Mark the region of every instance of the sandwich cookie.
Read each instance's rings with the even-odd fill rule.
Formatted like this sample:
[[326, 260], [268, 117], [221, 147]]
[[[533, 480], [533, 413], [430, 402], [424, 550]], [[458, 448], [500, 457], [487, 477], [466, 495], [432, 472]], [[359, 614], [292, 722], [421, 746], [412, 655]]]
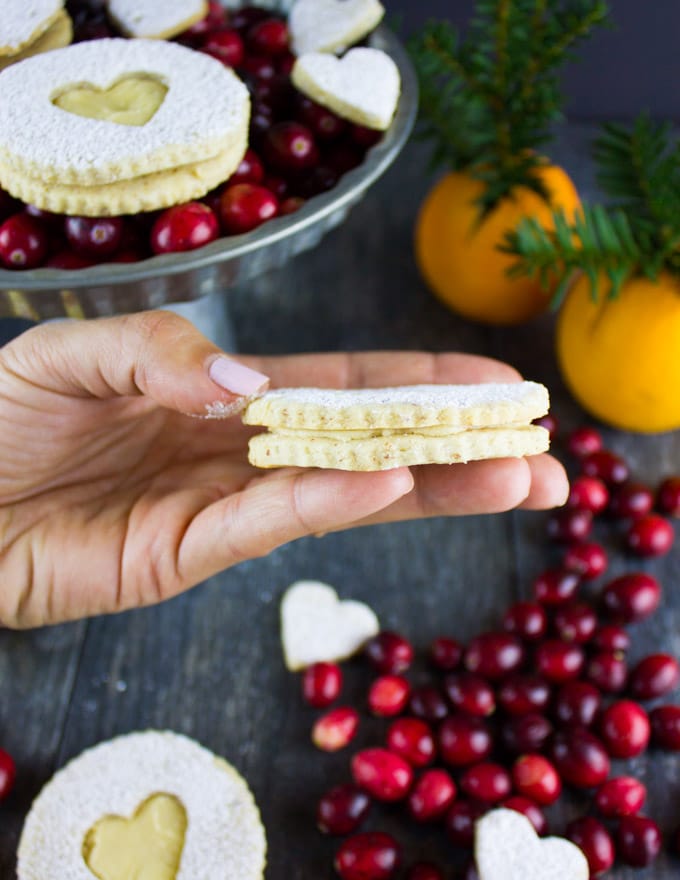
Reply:
[[320, 52], [304, 54], [296, 60], [291, 75], [293, 83], [300, 92], [331, 110], [339, 116], [361, 126], [383, 131], [389, 127], [397, 107], [401, 86], [400, 75], [396, 64], [388, 54], [378, 49], [360, 47], [349, 51], [340, 59]]
[[0, 19], [0, 71], [13, 64], [30, 57], [69, 45], [73, 37], [73, 29], [72, 22], [61, 1], [36, 0], [32, 3], [25, 0], [7, 0], [8, 8], [3, 7]]
[[28, 815], [19, 841], [17, 880], [94, 880], [128, 880], [133, 877], [161, 880], [235, 880], [262, 880], [265, 865], [266, 841], [257, 806], [245, 781], [228, 763], [186, 737], [170, 732], [147, 731], [119, 737], [84, 752], [59, 771], [38, 795]]
[[385, 10], [379, 0], [297, 0], [291, 10], [288, 21], [291, 37], [292, 48], [297, 56], [310, 52], [339, 52], [357, 43], [369, 34], [382, 20]]
[[169, 39], [183, 32], [208, 14], [209, 8], [207, 0], [142, 0], [108, 0], [108, 11], [112, 20], [122, 33], [129, 37], [144, 38]]
[[23, 201], [54, 213], [102, 216], [153, 210], [201, 197], [233, 174], [247, 147], [250, 102], [247, 89], [237, 76], [215, 59], [174, 43], [152, 40], [108, 39], [82, 43], [32, 58], [6, 69], [0, 76], [0, 186]]
[[268, 430], [251, 438], [249, 444], [249, 461], [256, 467], [267, 468], [287, 466], [331, 468], [358, 471], [371, 471], [431, 463], [454, 463], [493, 458], [529, 456], [549, 449], [549, 434], [545, 429], [530, 422], [548, 412], [549, 398], [546, 387], [532, 382], [466, 385], [422, 385], [375, 389], [342, 390], [311, 388], [294, 388], [269, 391], [249, 404], [242, 417], [245, 424], [265, 426]]

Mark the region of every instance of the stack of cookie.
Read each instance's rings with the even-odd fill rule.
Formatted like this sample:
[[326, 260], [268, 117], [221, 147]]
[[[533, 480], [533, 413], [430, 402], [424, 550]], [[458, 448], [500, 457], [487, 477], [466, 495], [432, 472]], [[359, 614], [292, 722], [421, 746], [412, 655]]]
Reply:
[[21, 201], [55, 213], [90, 216], [112, 216], [153, 210], [200, 198], [229, 177], [236, 169], [247, 148], [250, 102], [247, 88], [231, 70], [209, 56], [166, 41], [136, 39], [108, 39], [81, 43], [27, 60], [4, 71], [0, 76], [0, 186]]
[[3, 0], [0, 16], [0, 70], [26, 58], [69, 45], [73, 36], [72, 22], [64, 7], [63, 0]]

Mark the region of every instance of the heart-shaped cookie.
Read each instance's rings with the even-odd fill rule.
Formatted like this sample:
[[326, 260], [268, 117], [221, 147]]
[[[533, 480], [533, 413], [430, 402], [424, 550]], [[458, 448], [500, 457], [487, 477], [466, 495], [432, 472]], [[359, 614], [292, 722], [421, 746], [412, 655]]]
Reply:
[[362, 39], [378, 25], [384, 15], [385, 10], [379, 0], [297, 0], [290, 13], [289, 22], [293, 50], [298, 55], [310, 52], [334, 52], [351, 46]]
[[589, 880], [589, 867], [583, 852], [571, 842], [557, 837], [539, 838], [529, 820], [524, 816], [512, 810], [498, 809], [489, 813], [477, 822], [475, 836], [475, 857], [480, 880]]
[[292, 73], [293, 84], [304, 94], [330, 109], [338, 115], [360, 125], [380, 130], [388, 128], [396, 110], [400, 91], [400, 75], [396, 65], [389, 55], [380, 50], [362, 47], [351, 50], [340, 60], [331, 55], [316, 52], [303, 55], [296, 61]]
[[207, 0], [143, 0], [108, 0], [108, 13], [123, 34], [131, 37], [169, 39], [185, 30], [206, 16], [209, 8]]
[[300, 581], [291, 585], [284, 595], [281, 605], [281, 622], [282, 642], [286, 667], [292, 671], [300, 670], [316, 662], [341, 660], [353, 655], [365, 642], [379, 631], [379, 622], [374, 612], [364, 603], [348, 600], [340, 601], [336, 591], [329, 585], [316, 581]]
[[52, 97], [52, 102], [61, 109], [83, 117], [108, 121], [123, 125], [142, 126], [152, 119], [162, 104], [168, 91], [167, 86], [154, 76], [133, 75], [124, 77], [105, 89], [82, 83], [66, 89]]
[[63, 0], [3, 0], [0, 18], [0, 56], [13, 55], [31, 44], [47, 31], [50, 26], [63, 10]]
[[119, 816], [104, 816], [87, 832], [83, 845], [83, 856], [88, 867], [99, 880], [128, 880], [132, 877], [153, 880], [175, 880], [179, 868], [187, 824], [186, 811], [178, 798], [167, 794], [156, 794], [143, 801], [130, 818]]

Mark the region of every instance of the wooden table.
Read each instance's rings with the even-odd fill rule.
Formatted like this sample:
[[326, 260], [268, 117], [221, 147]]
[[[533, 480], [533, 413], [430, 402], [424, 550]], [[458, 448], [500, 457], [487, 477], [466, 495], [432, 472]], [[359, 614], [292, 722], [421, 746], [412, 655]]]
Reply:
[[[232, 761], [249, 780], [260, 804], [269, 837], [269, 880], [330, 880], [335, 842], [322, 838], [314, 828], [313, 811], [318, 796], [328, 787], [347, 778], [347, 754], [328, 756], [314, 753], [307, 739], [314, 712], [301, 704], [298, 679], [283, 669], [278, 632], [279, 597], [288, 584], [302, 577], [329, 581], [344, 595], [369, 601], [385, 626], [402, 630], [423, 650], [436, 634], [448, 633], [462, 640], [498, 624], [505, 605], [528, 594], [531, 577], [554, 559], [543, 537], [544, 513], [519, 513], [389, 525], [302, 541], [223, 573], [186, 595], [157, 608], [27, 633], [0, 632], [0, 744], [16, 757], [20, 773], [14, 795], [0, 809], [0, 878], [14, 878], [14, 856], [22, 822], [35, 794], [55, 770], [86, 747], [115, 735], [144, 728], [167, 728], [186, 733]], [[550, 316], [518, 330], [476, 327], [450, 314], [426, 292], [413, 263], [411, 239], [414, 214], [428, 184], [424, 151], [412, 145], [345, 223], [315, 250], [230, 297], [240, 350], [265, 353], [378, 348], [454, 349], [502, 357], [551, 388], [555, 412], [566, 430], [584, 419], [559, 382], [552, 354], [552, 322]], [[660, 577], [666, 587], [663, 612], [635, 629], [633, 658], [658, 648], [680, 654], [680, 552], [642, 566]], [[680, 468], [680, 434], [643, 438], [605, 431], [607, 444], [628, 457], [638, 478], [653, 481]], [[643, 775], [651, 791], [650, 810], [667, 831], [680, 824], [680, 756], [650, 755], [634, 761], [634, 772]], [[591, 131], [574, 125], [563, 132], [555, 152], [587, 194], [593, 188], [584, 144]], [[460, 864], [440, 829], [404, 833], [409, 859], [428, 855]], [[666, 880], [679, 875], [680, 862], [664, 855], [652, 871], [615, 870], [614, 880]], [[358, 663], [348, 665], [349, 695], [362, 702], [367, 674]], [[588, 805], [584, 798], [574, 798], [563, 811], [551, 813], [555, 829]], [[372, 825], [399, 829], [398, 811], [375, 811]], [[382, 723], [367, 721], [361, 742], [373, 741]], [[632, 564], [617, 551], [611, 571], [618, 572]], [[96, 589], [97, 567], [93, 559], [92, 584]], [[418, 666], [414, 681], [425, 674]]]

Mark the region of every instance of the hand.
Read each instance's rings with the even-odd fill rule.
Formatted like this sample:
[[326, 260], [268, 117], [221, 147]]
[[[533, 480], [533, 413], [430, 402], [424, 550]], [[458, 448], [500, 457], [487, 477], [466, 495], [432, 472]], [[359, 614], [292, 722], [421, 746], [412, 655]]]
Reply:
[[291, 469], [258, 471], [247, 463], [247, 441], [252, 431], [237, 417], [214, 420], [199, 419], [210, 411], [236, 412], [270, 375], [273, 386], [316, 384], [334, 388], [437, 382], [512, 381], [520, 377], [506, 364], [463, 354], [384, 353], [228, 359], [186, 321], [167, 311], [150, 313], [85, 322], [66, 322], [35, 327], [0, 350], [0, 419], [3, 441], [0, 451], [0, 620], [10, 627], [34, 626], [155, 603], [173, 596], [221, 570], [249, 558], [261, 556], [298, 537], [359, 525], [416, 517], [502, 511], [518, 505], [540, 508], [564, 503], [568, 486], [561, 466], [549, 456], [365, 473]]

